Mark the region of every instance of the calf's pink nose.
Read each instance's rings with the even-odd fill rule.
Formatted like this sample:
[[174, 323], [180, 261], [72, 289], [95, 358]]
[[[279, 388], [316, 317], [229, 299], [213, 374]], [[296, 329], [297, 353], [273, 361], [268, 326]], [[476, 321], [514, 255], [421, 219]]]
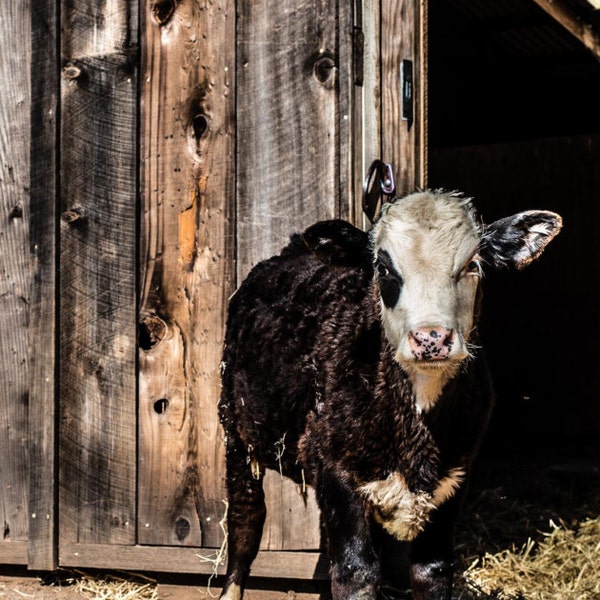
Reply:
[[448, 359], [453, 343], [453, 330], [442, 327], [422, 327], [411, 331], [409, 335], [409, 345], [414, 358], [417, 360], [431, 361]]

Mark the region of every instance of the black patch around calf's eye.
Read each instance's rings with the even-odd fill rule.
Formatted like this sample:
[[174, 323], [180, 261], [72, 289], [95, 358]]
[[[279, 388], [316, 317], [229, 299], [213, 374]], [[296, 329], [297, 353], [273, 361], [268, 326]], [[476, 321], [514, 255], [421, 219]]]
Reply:
[[397, 304], [402, 287], [403, 282], [402, 278], [393, 265], [389, 254], [384, 250], [379, 250], [376, 263], [377, 278], [381, 297], [386, 308], [392, 308]]
[[379, 280], [380, 293], [384, 304], [387, 308], [392, 308], [397, 304], [402, 286], [399, 280], [388, 276], [388, 277]]

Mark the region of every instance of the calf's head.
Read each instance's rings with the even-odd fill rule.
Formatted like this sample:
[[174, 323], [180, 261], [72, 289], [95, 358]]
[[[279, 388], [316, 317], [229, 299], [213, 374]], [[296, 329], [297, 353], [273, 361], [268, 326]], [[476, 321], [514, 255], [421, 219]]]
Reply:
[[520, 269], [537, 259], [562, 226], [561, 216], [553, 212], [541, 210], [526, 211], [500, 220], [486, 226], [479, 221], [470, 200], [455, 194], [427, 191], [413, 194], [385, 205], [372, 230], [367, 234], [341, 221], [329, 221], [316, 224], [304, 233], [305, 242], [325, 263], [360, 266], [373, 270], [384, 333], [397, 361], [411, 379], [419, 408], [427, 410], [434, 404], [446, 382], [453, 377], [470, 354], [470, 339], [475, 326], [480, 281], [485, 269], [508, 267]]

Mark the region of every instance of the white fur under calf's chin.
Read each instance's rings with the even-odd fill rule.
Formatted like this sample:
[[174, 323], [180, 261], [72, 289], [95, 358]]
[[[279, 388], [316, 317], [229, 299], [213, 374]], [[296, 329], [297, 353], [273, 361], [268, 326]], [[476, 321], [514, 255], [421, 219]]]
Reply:
[[419, 411], [427, 412], [433, 408], [441, 394], [444, 387], [448, 381], [454, 377], [458, 370], [458, 363], [446, 363], [425, 368], [416, 366], [414, 362], [407, 362], [403, 363], [399, 361], [401, 365], [407, 374], [412, 386], [416, 404]]

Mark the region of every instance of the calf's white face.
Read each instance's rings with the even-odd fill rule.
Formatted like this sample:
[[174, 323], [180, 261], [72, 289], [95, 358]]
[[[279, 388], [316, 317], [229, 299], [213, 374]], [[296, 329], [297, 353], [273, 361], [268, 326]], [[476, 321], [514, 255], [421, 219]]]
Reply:
[[396, 359], [413, 381], [419, 407], [426, 410], [435, 401], [445, 383], [455, 375], [462, 361], [469, 355], [468, 344], [472, 329], [477, 290], [482, 271], [478, 254], [481, 237], [481, 230], [468, 200], [455, 196], [424, 192], [411, 195], [393, 204], [386, 205], [372, 232], [373, 250], [380, 297], [382, 321], [386, 336], [394, 350]]

